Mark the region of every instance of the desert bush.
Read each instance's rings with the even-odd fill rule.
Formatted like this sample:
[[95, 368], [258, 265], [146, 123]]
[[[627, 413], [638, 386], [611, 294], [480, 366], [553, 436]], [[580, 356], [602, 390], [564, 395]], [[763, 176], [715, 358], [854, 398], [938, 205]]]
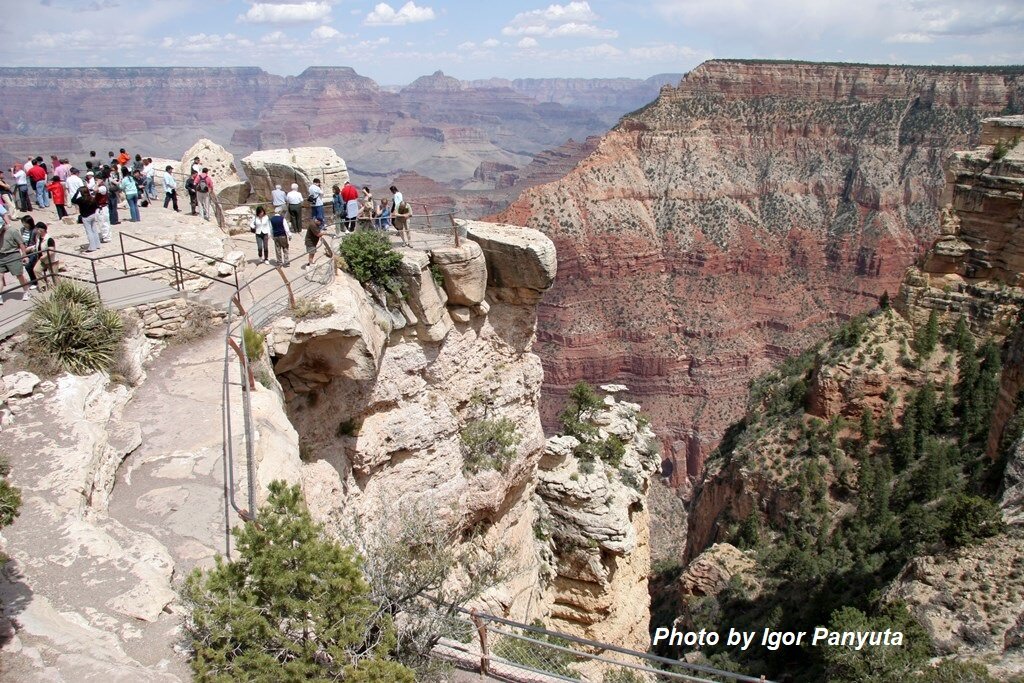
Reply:
[[124, 334], [124, 322], [118, 313], [104, 308], [95, 293], [71, 281], [61, 280], [46, 297], [37, 302], [29, 319], [29, 340], [34, 351], [46, 356], [63, 370], [77, 374], [110, 369], [115, 364]]
[[335, 308], [332, 302], [322, 302], [309, 298], [301, 298], [296, 300], [295, 304], [291, 310], [291, 316], [296, 320], [300, 320], [325, 317], [329, 316], [335, 313]]
[[246, 325], [243, 329], [243, 333], [242, 337], [243, 343], [243, 350], [251, 362], [255, 362], [260, 360], [264, 353], [264, 346], [266, 335], [258, 331], [250, 326]]
[[475, 473], [485, 469], [493, 469], [504, 473], [517, 454], [517, 447], [522, 439], [513, 421], [505, 417], [498, 419], [474, 419], [467, 422], [459, 434], [464, 462], [462, 470], [466, 473]]
[[373, 283], [388, 289], [392, 289], [401, 264], [401, 256], [392, 247], [387, 237], [383, 233], [363, 231], [349, 234], [340, 242], [339, 251], [352, 275], [362, 284]]

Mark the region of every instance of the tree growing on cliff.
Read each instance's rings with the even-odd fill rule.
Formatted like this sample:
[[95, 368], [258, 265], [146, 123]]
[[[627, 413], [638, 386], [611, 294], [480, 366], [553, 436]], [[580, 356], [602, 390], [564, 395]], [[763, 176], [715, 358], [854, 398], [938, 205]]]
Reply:
[[925, 326], [917, 331], [914, 338], [914, 346], [915, 350], [922, 359], [927, 359], [932, 354], [939, 340], [939, 323], [937, 311], [932, 308]]
[[187, 578], [183, 591], [184, 602], [192, 609], [185, 625], [193, 647], [192, 669], [198, 681], [222, 681], [233, 680], [390, 681], [410, 683], [415, 679], [409, 669], [385, 658], [397, 643], [391, 616], [380, 611], [364, 578], [355, 552], [323, 537], [323, 529], [311, 520], [298, 487], [272, 481], [268, 501], [260, 510], [258, 522], [234, 529], [239, 558], [227, 563], [218, 556], [215, 567], [207, 572], [197, 569]]

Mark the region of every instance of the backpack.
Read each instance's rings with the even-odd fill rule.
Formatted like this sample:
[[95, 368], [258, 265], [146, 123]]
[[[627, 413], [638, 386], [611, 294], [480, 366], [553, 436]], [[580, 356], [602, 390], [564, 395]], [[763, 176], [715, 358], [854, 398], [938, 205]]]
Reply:
[[206, 176], [200, 176], [199, 180], [196, 186], [197, 192], [205, 193], [209, 191], [209, 187]]

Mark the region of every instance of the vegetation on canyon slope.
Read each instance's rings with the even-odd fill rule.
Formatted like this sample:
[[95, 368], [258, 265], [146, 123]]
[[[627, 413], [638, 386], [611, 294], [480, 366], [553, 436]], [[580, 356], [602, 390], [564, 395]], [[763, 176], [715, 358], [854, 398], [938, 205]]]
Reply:
[[[933, 650], [927, 635], [898, 601], [884, 599], [884, 591], [910, 559], [918, 555], [948, 553], [1004, 531], [995, 502], [1009, 441], [1000, 460], [992, 463], [983, 452], [1001, 374], [1000, 347], [990, 339], [978, 347], [962, 319], [954, 329], [943, 329], [935, 315], [914, 331], [896, 312], [886, 309], [850, 320], [825, 344], [783, 364], [780, 369], [752, 383], [748, 415], [730, 430], [713, 458], [712, 470], [734, 465], [753, 471], [789, 502], [766, 515], [755, 510], [742, 519], [732, 519], [722, 537], [756, 557], [754, 576], [736, 576], [717, 596], [693, 597], [679, 607], [691, 629], [809, 631], [823, 624], [835, 630], [903, 630], [907, 641], [897, 658], [870, 648], [852, 654], [844, 648], [785, 647], [778, 649], [714, 647], [704, 650], [711, 661], [724, 668], [762, 673], [788, 680], [901, 681], [925, 665]], [[810, 414], [816, 374], [840, 366], [857, 373], [884, 372], [889, 382], [877, 406], [846, 418], [842, 409], [827, 421]], [[968, 670], [959, 664], [949, 664], [917, 680], [947, 680]], [[948, 680], [991, 680], [981, 674]], [[1019, 418], [1010, 428], [1019, 432]]]

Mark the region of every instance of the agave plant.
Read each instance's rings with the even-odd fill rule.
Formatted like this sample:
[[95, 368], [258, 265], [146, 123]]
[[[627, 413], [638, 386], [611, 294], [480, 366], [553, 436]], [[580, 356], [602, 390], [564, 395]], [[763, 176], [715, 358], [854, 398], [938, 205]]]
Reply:
[[95, 293], [70, 281], [58, 282], [48, 297], [38, 300], [30, 318], [29, 335], [34, 346], [47, 355], [64, 370], [77, 374], [109, 369], [114, 363], [124, 332], [123, 319], [115, 312], [104, 308]]

